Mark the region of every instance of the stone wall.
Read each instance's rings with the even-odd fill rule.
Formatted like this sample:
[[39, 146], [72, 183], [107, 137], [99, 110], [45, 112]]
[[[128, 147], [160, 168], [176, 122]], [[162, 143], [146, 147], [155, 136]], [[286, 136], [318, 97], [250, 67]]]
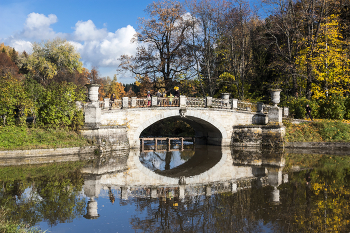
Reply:
[[284, 147], [284, 143], [285, 127], [277, 125], [242, 125], [238, 126], [233, 126], [233, 131], [231, 141], [231, 145], [235, 147], [260, 147], [275, 148]]

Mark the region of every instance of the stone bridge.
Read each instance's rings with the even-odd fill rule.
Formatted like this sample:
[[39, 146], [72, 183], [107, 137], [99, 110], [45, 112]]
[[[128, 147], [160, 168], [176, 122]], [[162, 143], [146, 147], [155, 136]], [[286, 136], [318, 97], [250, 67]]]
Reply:
[[[85, 126], [81, 133], [85, 136], [94, 140], [103, 145], [108, 144], [115, 146], [123, 146], [137, 149], [140, 145], [140, 136], [142, 131], [162, 120], [170, 118], [180, 119], [189, 124], [195, 131], [196, 142], [214, 145], [228, 146], [233, 144], [235, 138], [240, 137], [242, 129], [235, 129], [236, 126], [257, 125], [282, 125], [282, 109], [276, 106], [269, 106], [262, 103], [253, 104], [239, 101], [236, 99], [229, 99], [229, 94], [223, 94], [221, 99], [216, 99], [211, 97], [201, 98], [195, 98], [183, 96], [171, 98], [160, 98], [154, 97], [150, 100], [135, 97], [129, 98], [124, 96], [122, 100], [116, 100], [112, 102], [108, 99], [102, 101], [98, 101], [98, 86], [92, 86], [89, 90], [89, 95], [90, 103], [84, 105], [85, 117]], [[265, 127], [256, 127], [250, 129], [248, 134], [262, 134]], [[267, 131], [272, 131], [269, 127]], [[234, 132], [238, 132], [237, 136]]]

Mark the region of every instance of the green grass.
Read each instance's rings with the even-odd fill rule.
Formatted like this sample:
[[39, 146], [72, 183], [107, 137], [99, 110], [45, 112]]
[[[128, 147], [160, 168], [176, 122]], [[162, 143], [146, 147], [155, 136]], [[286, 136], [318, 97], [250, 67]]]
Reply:
[[342, 121], [320, 120], [316, 120], [313, 122], [306, 122], [298, 124], [292, 124], [288, 121], [283, 122], [286, 127], [286, 134], [285, 138], [287, 142], [350, 142], [350, 124], [344, 123]]
[[50, 129], [32, 128], [13, 126], [0, 127], [0, 150], [13, 150], [36, 149], [61, 148], [72, 147], [79, 147], [88, 145], [87, 140], [80, 135], [74, 131], [69, 131], [61, 129]]

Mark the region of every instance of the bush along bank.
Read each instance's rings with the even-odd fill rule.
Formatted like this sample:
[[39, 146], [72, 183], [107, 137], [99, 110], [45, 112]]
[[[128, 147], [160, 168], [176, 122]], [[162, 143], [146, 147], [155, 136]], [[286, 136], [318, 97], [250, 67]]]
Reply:
[[347, 123], [340, 120], [315, 120], [312, 122], [305, 122], [297, 124], [293, 124], [288, 120], [283, 122], [286, 128], [286, 133], [285, 138], [286, 142], [346, 142], [350, 143], [350, 124]]

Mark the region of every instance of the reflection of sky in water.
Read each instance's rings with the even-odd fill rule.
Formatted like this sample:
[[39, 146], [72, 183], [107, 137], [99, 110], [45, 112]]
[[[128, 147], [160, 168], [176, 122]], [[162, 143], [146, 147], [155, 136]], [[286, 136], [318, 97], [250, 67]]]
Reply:
[[153, 152], [141, 153], [140, 160], [142, 164], [146, 167], [151, 170], [165, 170], [167, 153], [171, 153], [170, 169], [174, 168], [186, 162], [187, 160], [182, 159], [181, 156], [181, 152], [179, 151], [174, 151], [170, 152]]

